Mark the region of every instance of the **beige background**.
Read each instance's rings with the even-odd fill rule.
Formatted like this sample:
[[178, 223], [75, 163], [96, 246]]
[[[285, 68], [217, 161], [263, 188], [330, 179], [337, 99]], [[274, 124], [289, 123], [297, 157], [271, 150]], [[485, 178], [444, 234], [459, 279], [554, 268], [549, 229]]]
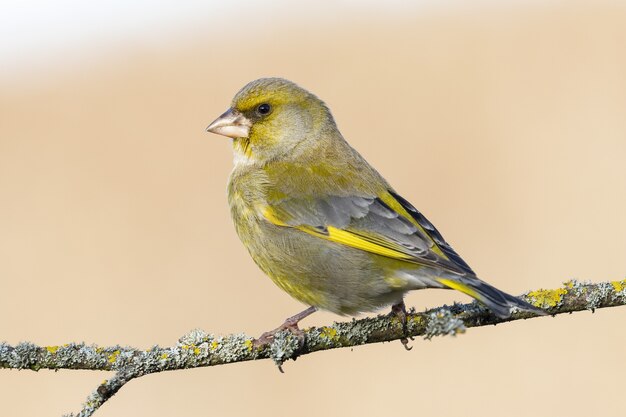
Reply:
[[[424, 212], [479, 274], [497, 287], [516, 294], [541, 287], [552, 288], [571, 278], [596, 281], [625, 278], [626, 270], [626, 7], [613, 2], [598, 6], [552, 2], [550, 6], [454, 8], [407, 13], [389, 11], [377, 16], [349, 8], [307, 21], [307, 12], [287, 9], [272, 18], [271, 4], [248, 25], [230, 22], [202, 31], [154, 45], [116, 43], [98, 53], [67, 57], [68, 65], [0, 78], [0, 340], [55, 344], [80, 341], [105, 345], [120, 343], [140, 347], [171, 344], [195, 326], [216, 333], [244, 332], [256, 336], [303, 307], [276, 288], [255, 266], [234, 234], [224, 194], [232, 157], [228, 139], [204, 133], [206, 125], [226, 109], [233, 94], [248, 81], [261, 76], [284, 76], [315, 92], [329, 104], [346, 138], [408, 199]], [[98, 412], [98, 416], [258, 415], [343, 416], [359, 415], [624, 416], [625, 330], [626, 307], [474, 329], [459, 337], [415, 342], [411, 353], [395, 343], [313, 354], [287, 364], [283, 376], [267, 361], [153, 375], [132, 382]], [[21, 372], [0, 370], [0, 416], [52, 416], [78, 409], [88, 393], [107, 375], [99, 372]], [[432, 291], [410, 294], [407, 303], [420, 309], [467, 298], [460, 293]], [[328, 323], [341, 318], [323, 312], [305, 320], [305, 325]]]

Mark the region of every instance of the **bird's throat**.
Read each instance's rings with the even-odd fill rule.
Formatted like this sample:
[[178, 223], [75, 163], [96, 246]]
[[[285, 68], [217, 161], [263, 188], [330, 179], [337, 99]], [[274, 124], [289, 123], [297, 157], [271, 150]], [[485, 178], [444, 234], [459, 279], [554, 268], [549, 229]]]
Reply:
[[237, 138], [233, 140], [234, 161], [235, 165], [243, 163], [249, 163], [253, 161], [253, 156], [249, 138]]

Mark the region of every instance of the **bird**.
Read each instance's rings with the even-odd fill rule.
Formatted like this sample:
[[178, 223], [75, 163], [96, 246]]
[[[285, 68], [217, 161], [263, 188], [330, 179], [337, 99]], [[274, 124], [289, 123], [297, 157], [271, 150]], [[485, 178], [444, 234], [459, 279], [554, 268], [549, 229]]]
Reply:
[[430, 288], [454, 289], [472, 297], [500, 318], [509, 318], [514, 309], [541, 315], [545, 314], [542, 310], [481, 280], [426, 217], [396, 191], [342, 136], [328, 106], [316, 96], [293, 82], [280, 78], [260, 78], [245, 85], [233, 98], [230, 107], [207, 127], [208, 132], [232, 138], [234, 166], [229, 178], [227, 192], [230, 209], [236, 232], [256, 264], [279, 287], [309, 308], [287, 319], [278, 329], [297, 329], [299, 321], [320, 309], [343, 315], [352, 316], [392, 306], [392, 311], [406, 318], [405, 295], [408, 291]]

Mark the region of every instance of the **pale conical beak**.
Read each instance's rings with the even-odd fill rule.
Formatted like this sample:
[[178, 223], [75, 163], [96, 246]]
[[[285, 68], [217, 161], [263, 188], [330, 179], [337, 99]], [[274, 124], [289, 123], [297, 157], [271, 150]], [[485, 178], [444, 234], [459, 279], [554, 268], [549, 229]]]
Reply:
[[248, 119], [236, 110], [231, 108], [220, 116], [207, 127], [206, 131], [213, 133], [229, 137], [234, 139], [239, 138], [244, 138], [248, 137], [251, 124], [250, 120]]

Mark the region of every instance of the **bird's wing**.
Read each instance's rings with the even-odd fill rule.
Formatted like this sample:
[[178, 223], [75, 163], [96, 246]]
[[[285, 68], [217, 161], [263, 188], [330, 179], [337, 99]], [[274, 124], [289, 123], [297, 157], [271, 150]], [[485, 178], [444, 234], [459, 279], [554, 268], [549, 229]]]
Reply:
[[446, 242], [438, 231], [425, 217], [403, 198], [390, 191], [377, 196], [329, 196], [313, 198], [285, 198], [272, 202], [263, 208], [263, 215], [270, 222], [278, 226], [295, 228], [314, 236], [383, 256], [412, 263], [440, 268], [456, 274], [475, 276], [474, 272]]

